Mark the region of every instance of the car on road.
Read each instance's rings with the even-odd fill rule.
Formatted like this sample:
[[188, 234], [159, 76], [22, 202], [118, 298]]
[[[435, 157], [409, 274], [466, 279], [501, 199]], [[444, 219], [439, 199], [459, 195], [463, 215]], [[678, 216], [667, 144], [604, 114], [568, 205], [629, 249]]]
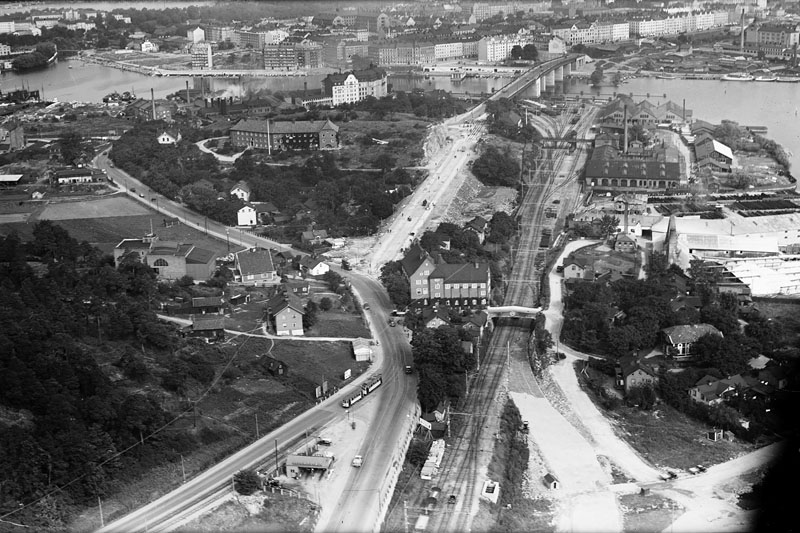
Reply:
[[390, 327], [394, 327], [396, 326], [396, 322], [394, 318], [390, 318], [388, 322], [388, 323]]
[[144, 194], [143, 193], [139, 193], [138, 195], [140, 198], [144, 198]]
[[136, 189], [135, 188], [131, 188], [130, 191], [130, 192], [135, 193], [136, 191]]
[[317, 444], [321, 446], [330, 446], [332, 443], [332, 441], [328, 439], [324, 438], [320, 438], [317, 440]]
[[457, 499], [456, 495], [450, 495], [447, 502], [449, 505], [453, 505], [456, 504], [457, 500]]
[[361, 467], [363, 464], [363, 458], [361, 455], [357, 455], [353, 458], [352, 465], [354, 467]]
[[413, 219], [409, 216], [408, 218], [407, 216], [407, 220], [410, 221]]
[[412, 366], [410, 365], [406, 365], [404, 368], [404, 373], [407, 374], [412, 374], [413, 372]]
[[362, 306], [363, 309], [365, 310], [369, 310], [370, 308], [370, 307], [368, 303], [364, 303]]

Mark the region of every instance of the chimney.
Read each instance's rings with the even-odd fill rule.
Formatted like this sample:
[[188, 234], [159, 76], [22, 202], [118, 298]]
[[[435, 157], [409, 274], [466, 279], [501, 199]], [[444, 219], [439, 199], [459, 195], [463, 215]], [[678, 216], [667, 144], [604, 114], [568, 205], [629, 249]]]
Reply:
[[623, 153], [627, 154], [628, 150], [628, 122], [627, 103], [624, 106], [624, 119], [623, 117], [624, 125], [624, 132], [623, 149]]
[[154, 94], [154, 90], [155, 89], [151, 88], [151, 96], [152, 116], [152, 120], [156, 120], [156, 110]]
[[474, 262], [474, 268], [477, 269], [479, 268], [479, 264], [478, 262]]
[[744, 48], [745, 30], [745, 12], [744, 8], [742, 8], [740, 24], [740, 52], [743, 52]]

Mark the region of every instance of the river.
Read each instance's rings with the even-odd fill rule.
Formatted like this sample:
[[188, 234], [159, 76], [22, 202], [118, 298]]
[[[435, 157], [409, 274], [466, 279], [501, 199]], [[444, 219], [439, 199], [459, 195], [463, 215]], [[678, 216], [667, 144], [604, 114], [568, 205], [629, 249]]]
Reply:
[[[649, 97], [653, 103], [662, 103], [665, 97], [681, 106], [685, 98], [687, 108], [692, 110], [694, 118], [716, 123], [726, 119], [750, 126], [767, 126], [767, 137], [773, 139], [791, 153], [792, 168], [796, 171], [800, 166], [800, 131], [798, 111], [800, 107], [800, 83], [726, 82], [715, 80], [695, 80], [636, 78], [616, 87], [592, 88], [583, 80], [570, 79], [560, 90], [570, 94], [592, 94], [607, 98], [615, 92], [632, 93], [637, 101]], [[9, 72], [0, 76], [0, 89], [5, 92], [22, 87], [44, 90], [44, 98], [65, 101], [101, 102], [103, 96], [113, 91], [132, 91], [139, 96], [149, 98], [151, 87], [158, 99], [184, 88], [187, 78], [152, 77], [84, 62], [78, 59], [60, 61], [47, 69], [23, 74]], [[503, 87], [511, 78], [469, 78], [456, 84], [446, 77], [423, 78], [391, 75], [389, 81], [395, 90], [434, 89], [473, 94], [489, 93]], [[224, 91], [228, 94], [240, 94], [265, 89], [275, 92], [304, 89], [319, 89], [324, 75], [294, 77], [245, 79], [241, 88], [235, 79], [207, 78], [212, 91]]]

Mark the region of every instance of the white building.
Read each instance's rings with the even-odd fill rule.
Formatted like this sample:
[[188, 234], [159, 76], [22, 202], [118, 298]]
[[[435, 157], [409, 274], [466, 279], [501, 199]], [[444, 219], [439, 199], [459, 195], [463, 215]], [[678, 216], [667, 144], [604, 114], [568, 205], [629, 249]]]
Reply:
[[10, 55], [11, 51], [11, 47], [8, 45], [4, 44], [0, 44], [0, 57], [6, 56]]
[[201, 27], [196, 27], [195, 29], [187, 31], [187, 38], [193, 42], [191, 43], [198, 43], [205, 40], [205, 32]]
[[11, 19], [0, 19], [0, 34], [12, 33], [16, 32], [15, 21]]
[[158, 52], [159, 49], [157, 45], [148, 40], [147, 40], [141, 43], [141, 51], [147, 53], [151, 53]]
[[495, 37], [484, 37], [478, 41], [478, 60], [485, 62], [498, 62], [507, 59], [510, 55], [512, 49], [516, 46], [523, 47], [532, 41], [526, 36], [510, 35]]
[[370, 96], [380, 99], [388, 95], [387, 75], [383, 69], [372, 68], [364, 70], [345, 73], [328, 75], [323, 81], [324, 90], [326, 97], [331, 99], [331, 105], [335, 106], [347, 103], [354, 103], [365, 99]]

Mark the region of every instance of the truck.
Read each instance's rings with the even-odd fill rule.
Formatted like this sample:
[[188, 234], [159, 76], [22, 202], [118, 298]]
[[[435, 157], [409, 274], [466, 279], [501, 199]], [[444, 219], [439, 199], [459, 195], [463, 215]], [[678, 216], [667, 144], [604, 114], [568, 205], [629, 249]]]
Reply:
[[352, 466], [355, 467], [361, 467], [363, 463], [363, 457], [360, 455], [355, 455], [352, 461]]

